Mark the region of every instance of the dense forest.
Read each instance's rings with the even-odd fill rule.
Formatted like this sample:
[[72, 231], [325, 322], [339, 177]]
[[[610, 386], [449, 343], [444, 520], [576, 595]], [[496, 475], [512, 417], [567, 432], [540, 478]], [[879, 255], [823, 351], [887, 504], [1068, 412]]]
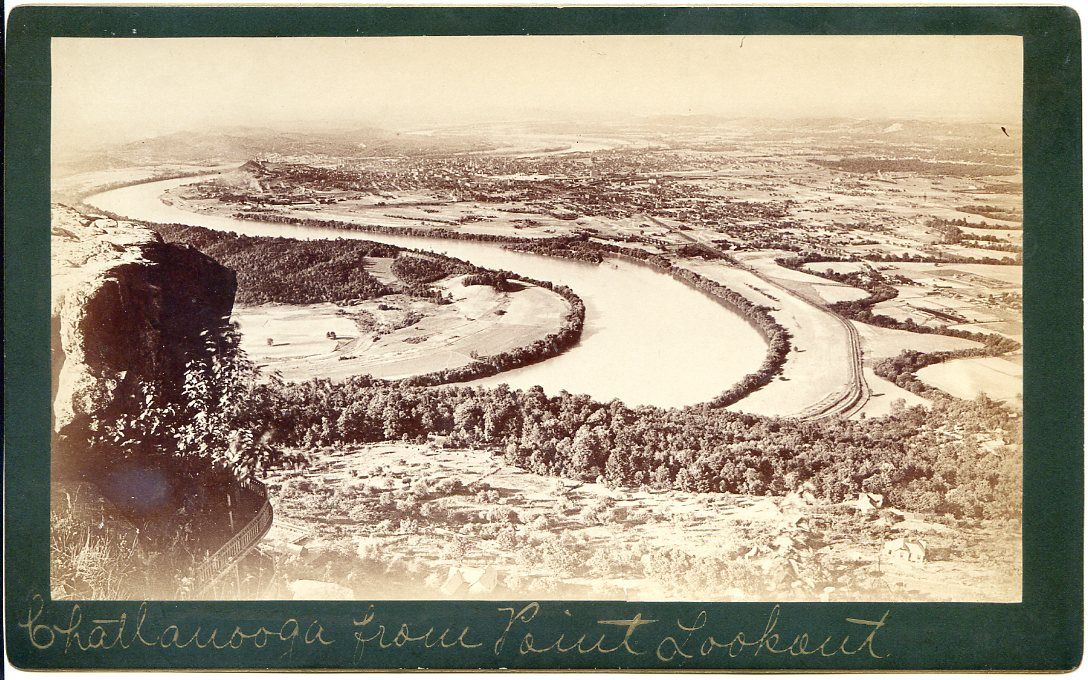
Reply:
[[[885, 494], [890, 505], [907, 510], [975, 517], [1018, 517], [1020, 497], [1019, 414], [983, 397], [970, 402], [939, 396], [932, 409], [904, 408], [885, 418], [810, 423], [754, 416], [698, 406], [675, 410], [652, 407], [630, 408], [620, 402], [598, 403], [586, 396], [563, 393], [549, 398], [538, 388], [520, 391], [449, 386], [441, 389], [394, 388], [356, 377], [340, 384], [322, 380], [284, 386], [266, 395], [273, 441], [287, 447], [308, 447], [391, 440], [421, 440], [431, 435], [443, 436], [448, 446], [490, 448], [514, 465], [541, 474], [603, 481], [609, 485], [753, 494], [783, 494], [810, 480], [819, 495], [838, 502], [862, 491]], [[1004, 442], [988, 450], [980, 446], [981, 435], [1000, 430]]]
[[1014, 222], [1022, 222], [1023, 218], [1023, 214], [1021, 210], [1014, 208], [1004, 208], [992, 205], [967, 205], [956, 208], [961, 212], [978, 215], [992, 219], [997, 219]]
[[[932, 218], [926, 221], [926, 227], [937, 227], [946, 226], [967, 227], [976, 229], [991, 230], [1022, 231], [1022, 225], [1018, 224], [1008, 225], [998, 225], [984, 220], [978, 221], [969, 221], [965, 218], [948, 219], [944, 218]], [[966, 208], [959, 208], [964, 212], [971, 212]]]
[[[590, 242], [583, 238], [567, 236], [543, 239], [526, 239], [506, 245], [505, 249], [589, 262], [597, 265], [605, 259], [599, 250], [590, 246]], [[586, 247], [581, 247], [584, 243]]]
[[885, 262], [889, 263], [902, 262], [914, 263], [961, 264], [1006, 265], [1022, 265], [1022, 253], [1017, 252], [1012, 257], [972, 257], [944, 254], [938, 257], [930, 254], [914, 254], [904, 253], [899, 255], [884, 253], [870, 253], [865, 256], [867, 260], [875, 262]]
[[402, 254], [392, 263], [392, 271], [396, 276], [407, 284], [426, 284], [431, 283], [463, 270], [453, 266], [449, 260], [445, 258], [425, 257]]
[[345, 239], [331, 240], [299, 240], [284, 238], [242, 236], [198, 227], [156, 224], [152, 227], [167, 241], [185, 243], [203, 252], [236, 272], [238, 279], [237, 302], [244, 304], [280, 303], [287, 304], [306, 304], [371, 299], [395, 292], [389, 287], [367, 272], [368, 257], [394, 257], [400, 252], [400, 248], [371, 242]]
[[516, 290], [518, 286], [517, 282], [512, 281], [507, 272], [483, 272], [475, 274], [462, 278], [462, 285], [467, 286], [489, 286], [499, 291], [505, 291]]

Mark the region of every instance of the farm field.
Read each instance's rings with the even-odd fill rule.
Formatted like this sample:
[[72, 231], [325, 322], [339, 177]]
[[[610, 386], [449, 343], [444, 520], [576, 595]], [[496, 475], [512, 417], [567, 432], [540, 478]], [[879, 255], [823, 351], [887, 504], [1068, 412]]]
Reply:
[[857, 419], [881, 417], [892, 413], [900, 406], [906, 407], [919, 406], [927, 407], [933, 405], [930, 400], [910, 392], [875, 374], [870, 361], [863, 368], [863, 373], [870, 390], [870, 395], [864, 406], [852, 418]]
[[994, 357], [980, 357], [954, 360], [926, 367], [918, 371], [918, 376], [922, 381], [962, 399], [974, 399], [980, 392], [993, 399], [1022, 408], [1023, 378], [1022, 355]]
[[917, 285], [896, 286], [899, 294], [896, 298], [876, 304], [874, 311], [900, 320], [911, 319], [923, 325], [939, 327], [943, 326], [975, 332], [996, 332], [1022, 343], [1022, 314], [1019, 301], [1022, 289], [1022, 267], [1009, 265], [954, 264], [936, 266], [924, 263], [880, 264], [880, 269], [883, 273], [906, 277]]
[[936, 352], [978, 348], [982, 345], [971, 340], [931, 333], [917, 333], [856, 322], [852, 322], [859, 334], [867, 363], [896, 355], [905, 350], [912, 350], [922, 352]]
[[[837, 275], [862, 275], [873, 272], [890, 279], [897, 293], [894, 298], [878, 302], [872, 308], [874, 313], [903, 322], [910, 322], [936, 329], [948, 328], [972, 332], [998, 333], [1018, 342], [1022, 342], [1022, 314], [1021, 309], [1022, 267], [1013, 265], [913, 263], [853, 262], [808, 262], [803, 268], [814, 273], [829, 270]], [[939, 351], [938, 346], [927, 349], [923, 346], [909, 347], [921, 351]]]
[[[909, 599], [921, 601], [1019, 600], [1019, 531], [1003, 522], [976, 521], [883, 510], [863, 512], [851, 503], [832, 504], [798, 493], [783, 497], [606, 488], [600, 484], [542, 477], [510, 466], [487, 451], [443, 449], [430, 444], [389, 443], [315, 451], [305, 471], [275, 473], [268, 481], [276, 508], [275, 524], [260, 548], [275, 563], [276, 578], [263, 582], [260, 597], [291, 596], [296, 580], [317, 581], [351, 599], [446, 598], [470, 599], [539, 598], [668, 600]], [[803, 573], [791, 596], [781, 580], [796, 580], [788, 561], [799, 557], [811, 574], [831, 574], [836, 585], [820, 593], [805, 592]], [[882, 545], [898, 538], [927, 541], [929, 557], [921, 564], [880, 554]]]
[[[376, 300], [347, 305], [330, 304], [237, 306], [232, 317], [241, 325], [242, 347], [262, 369], [278, 372], [284, 380], [302, 381], [314, 378], [340, 379], [366, 374], [385, 379], [397, 379], [467, 365], [477, 356], [488, 356], [524, 346], [558, 330], [570, 305], [558, 294], [527, 283], [518, 291], [500, 292], [489, 286], [462, 286], [463, 277], [454, 277], [434, 285], [453, 295], [453, 304], [440, 305], [407, 295], [388, 295]], [[370, 271], [381, 280], [386, 258], [373, 258], [378, 263]]]
[[[691, 241], [689, 220], [645, 212], [625, 215], [589, 211], [579, 216], [540, 207], [540, 201], [524, 202], [515, 199], [539, 182], [570, 181], [572, 168], [589, 171], [575, 143], [517, 157], [512, 163], [537, 163], [548, 169], [534, 174], [494, 170], [481, 174], [503, 191], [508, 200], [467, 200], [456, 191], [411, 183], [381, 192], [320, 188], [284, 195], [285, 184], [268, 184], [270, 175], [252, 175], [242, 167], [218, 174], [210, 185], [179, 186], [162, 199], [192, 212], [226, 216], [242, 206], [214, 199], [215, 185], [279, 203], [260, 208], [289, 217], [331, 219], [375, 227], [439, 228], [492, 237], [535, 238], [577, 234], [605, 243], [638, 239], [627, 246], [663, 253], [679, 265], [712, 278], [771, 310], [771, 315], [790, 332], [792, 348], [781, 375], [731, 408], [761, 415], [789, 416], [842, 390], [850, 357], [842, 324], [806, 301], [826, 305], [864, 300], [867, 292], [813, 274], [864, 272], [870, 267], [886, 276], [910, 279], [912, 286], [896, 281], [898, 297], [874, 305], [873, 313], [929, 326], [998, 333], [1020, 341], [1020, 314], [1014, 306], [1021, 283], [1020, 266], [908, 262], [811, 262], [804, 272], [779, 267], [773, 260], [790, 252], [763, 248], [746, 249], [735, 256], [779, 287], [729, 264], [671, 252]], [[740, 154], [695, 153], [690, 157], [709, 166], [705, 171], [665, 172], [632, 180], [638, 191], [653, 189], [653, 182], [668, 180], [707, 196], [731, 196], [761, 210], [776, 210], [782, 197], [804, 198], [795, 214], [808, 222], [804, 229], [781, 228], [781, 237], [833, 243], [857, 255], [896, 253], [922, 256], [936, 246], [948, 255], [992, 256], [996, 253], [973, 247], [940, 245], [933, 232], [915, 218], [920, 212], [977, 225], [983, 218], [971, 205], [999, 206], [1002, 215], [1018, 211], [1015, 195], [972, 193], [979, 184], [963, 177], [927, 178], [902, 172], [881, 178], [845, 178], [834, 171], [803, 162], [753, 158]], [[518, 338], [532, 337], [536, 319], [520, 325], [510, 317], [480, 333], [481, 317], [436, 319], [437, 328], [414, 334], [412, 323], [375, 337], [351, 328], [336, 312], [314, 306], [308, 319], [299, 309], [239, 309], [236, 317], [249, 325], [245, 347], [257, 360], [293, 380], [365, 374], [392, 378], [466, 365], [477, 355], [508, 348]], [[964, 349], [978, 344], [933, 334], [915, 334], [857, 324], [867, 376], [875, 361], [908, 349], [925, 352]], [[886, 413], [893, 402], [926, 403], [873, 375], [871, 402], [855, 416]], [[864, 231], [844, 230], [840, 218], [883, 215], [887, 225], [877, 240], [866, 240]], [[732, 229], [703, 224], [693, 231], [701, 239], [734, 240]], [[995, 234], [1018, 243], [1019, 230], [962, 227], [966, 237]], [[786, 179], [790, 191], [767, 192], [765, 171], [772, 167]], [[370, 271], [383, 282], [396, 278], [377, 260]], [[721, 159], [728, 159], [732, 169], [711, 168]], [[475, 162], [504, 157], [498, 151]], [[397, 326], [397, 319], [381, 319], [382, 324]]]
[[[488, 204], [452, 200], [449, 196], [421, 194], [417, 192], [393, 192], [379, 195], [348, 192], [329, 194], [336, 197], [335, 203], [327, 205], [301, 199], [297, 204], [260, 204], [262, 212], [295, 219], [331, 220], [368, 227], [402, 227], [425, 231], [439, 229], [470, 234], [486, 234], [511, 238], [534, 238], [569, 235], [579, 230], [579, 225], [568, 219], [559, 219], [549, 213], [527, 210], [516, 204]], [[228, 215], [236, 211], [236, 207], [205, 196], [206, 188], [181, 187], [167, 193], [166, 200], [187, 210], [200, 213]], [[248, 182], [242, 173], [232, 172], [213, 179], [213, 186], [224, 184], [233, 188], [248, 187]]]
[[984, 228], [965, 226], [960, 227], [961, 231], [969, 238], [978, 237], [995, 236], [1009, 241], [1015, 244], [1022, 245], [1023, 237], [1023, 230], [1018, 224], [1015, 228], [994, 228], [990, 227]]

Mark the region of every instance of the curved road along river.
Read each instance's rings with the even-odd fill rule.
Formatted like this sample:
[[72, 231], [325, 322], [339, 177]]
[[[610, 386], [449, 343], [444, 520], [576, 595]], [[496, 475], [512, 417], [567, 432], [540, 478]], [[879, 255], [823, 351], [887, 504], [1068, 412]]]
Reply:
[[[846, 380], [842, 386], [822, 399], [788, 415], [801, 420], [814, 421], [839, 416], [850, 417], [858, 413], [869, 400], [871, 392], [863, 371], [863, 355], [858, 332], [852, 321], [843, 317], [834, 311], [820, 298], [789, 287], [749, 265], [738, 262], [737, 266], [775, 289], [781, 295], [792, 296], [833, 319], [841, 330], [847, 352]], [[655, 224], [725, 259], [730, 259], [731, 255], [710, 241], [696, 238], [685, 232], [674, 228], [652, 216], [646, 217]], [[743, 409], [743, 400], [738, 408]]]
[[127, 218], [162, 223], [180, 223], [256, 236], [278, 236], [307, 239], [349, 238], [376, 241], [451, 255], [485, 267], [505, 269], [531, 277], [568, 285], [584, 299], [587, 308], [586, 321], [580, 343], [560, 356], [474, 383], [491, 386], [505, 383], [516, 389], [540, 385], [549, 395], [560, 392], [585, 393], [605, 402], [617, 397], [632, 406], [644, 404], [673, 407], [699, 403], [717, 395], [759, 367], [766, 354], [767, 344], [746, 321], [705, 295], [647, 267], [612, 259], [601, 265], [508, 251], [495, 243], [404, 236], [249, 221], [188, 211], [161, 202], [165, 190], [201, 180], [199, 176], [140, 184], [108, 191], [86, 198], [85, 203]]

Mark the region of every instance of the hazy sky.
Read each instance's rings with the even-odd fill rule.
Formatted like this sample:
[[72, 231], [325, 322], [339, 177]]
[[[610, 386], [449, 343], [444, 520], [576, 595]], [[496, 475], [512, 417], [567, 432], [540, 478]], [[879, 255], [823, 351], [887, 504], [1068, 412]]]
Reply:
[[53, 134], [58, 145], [124, 140], [211, 125], [366, 124], [398, 128], [534, 117], [578, 118], [660, 114], [711, 114], [739, 117], [783, 117], [806, 116], [953, 118], [1019, 124], [1022, 92], [1022, 40], [1013, 36], [589, 36], [504, 37], [304, 38], [195, 38], [191, 39], [53, 38]]

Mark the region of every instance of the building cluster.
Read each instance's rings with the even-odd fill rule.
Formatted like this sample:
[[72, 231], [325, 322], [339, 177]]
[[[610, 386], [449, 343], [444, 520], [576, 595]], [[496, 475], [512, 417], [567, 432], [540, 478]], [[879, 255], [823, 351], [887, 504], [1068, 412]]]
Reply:
[[[874, 182], [883, 181], [880, 168], [865, 176], [828, 168], [837, 164], [806, 153], [804, 158], [774, 154], [748, 155], [735, 150], [726, 157], [692, 148], [674, 149], [615, 149], [587, 152], [411, 154], [341, 160], [331, 163], [305, 158], [269, 158], [252, 161], [245, 166], [252, 178], [246, 186], [202, 184], [203, 196], [253, 209], [342, 203], [381, 206], [401, 201], [406, 193], [436, 201], [425, 213], [443, 213], [442, 205], [456, 203], [490, 206], [501, 212], [527, 216], [511, 223], [517, 229], [545, 226], [559, 228], [553, 220], [576, 221], [566, 232], [639, 244], [662, 250], [673, 249], [691, 241], [680, 232], [695, 232], [732, 250], [815, 251], [880, 259], [934, 258], [918, 240], [897, 237], [909, 216], [857, 205], [842, 198], [889, 192], [897, 187], [874, 188]], [[435, 220], [452, 226], [494, 220], [472, 212]], [[988, 205], [968, 206], [988, 214], [998, 209]], [[597, 218], [592, 226], [581, 224], [580, 218]]]

